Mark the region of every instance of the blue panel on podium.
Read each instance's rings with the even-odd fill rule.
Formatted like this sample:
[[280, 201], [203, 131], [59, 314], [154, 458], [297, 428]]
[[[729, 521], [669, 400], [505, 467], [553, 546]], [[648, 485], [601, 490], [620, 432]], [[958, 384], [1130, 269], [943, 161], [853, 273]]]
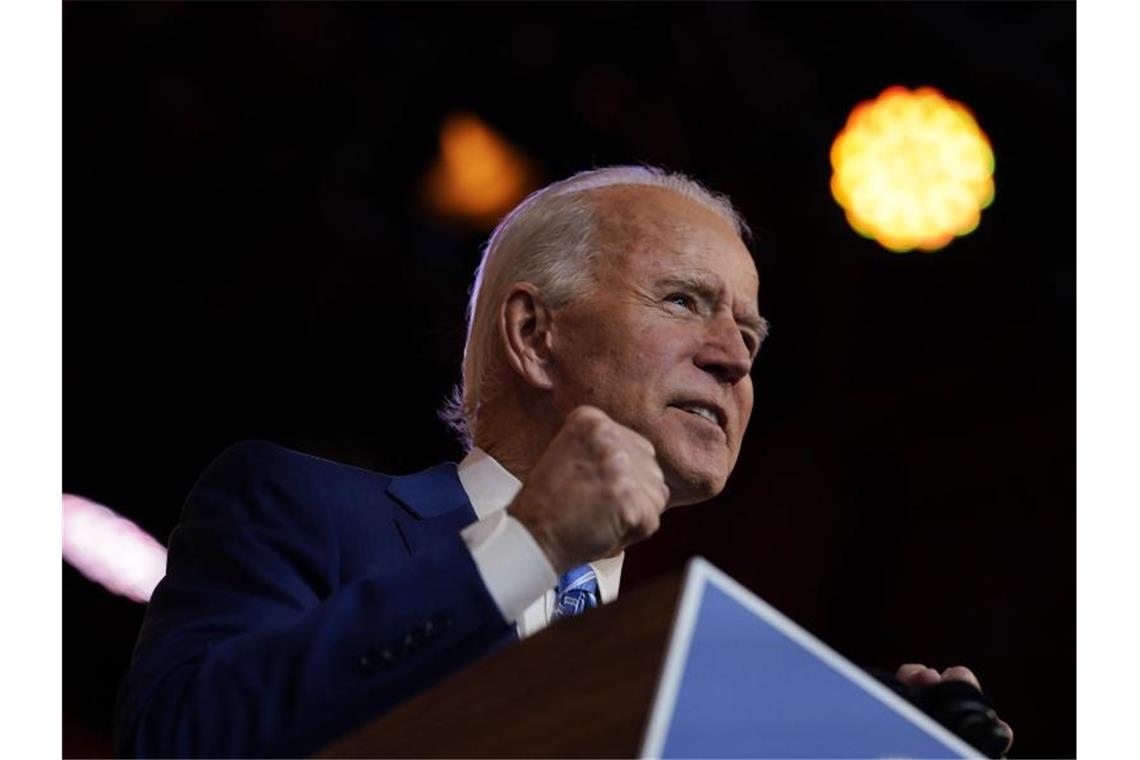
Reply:
[[698, 558], [690, 564], [643, 752], [648, 757], [687, 758], [705, 757], [820, 758], [908, 757], [913, 758], [977, 757], [977, 752], [705, 561]]

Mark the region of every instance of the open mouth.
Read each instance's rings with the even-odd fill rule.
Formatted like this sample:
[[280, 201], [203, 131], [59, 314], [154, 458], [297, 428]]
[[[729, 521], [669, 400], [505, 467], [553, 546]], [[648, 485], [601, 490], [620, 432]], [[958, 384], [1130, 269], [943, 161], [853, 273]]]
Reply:
[[723, 414], [717, 407], [699, 402], [681, 402], [670, 405], [675, 408], [702, 419], [723, 430], [724, 426]]

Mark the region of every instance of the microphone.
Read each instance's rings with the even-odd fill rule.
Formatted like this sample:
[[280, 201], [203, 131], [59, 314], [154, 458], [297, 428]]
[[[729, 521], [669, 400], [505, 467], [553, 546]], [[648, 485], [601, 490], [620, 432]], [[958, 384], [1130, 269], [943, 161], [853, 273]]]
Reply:
[[964, 681], [948, 680], [926, 687], [911, 687], [900, 682], [892, 675], [870, 669], [869, 673], [979, 751], [988, 758], [1001, 758], [1010, 738], [1008, 732], [999, 720], [988, 698], [974, 686]]

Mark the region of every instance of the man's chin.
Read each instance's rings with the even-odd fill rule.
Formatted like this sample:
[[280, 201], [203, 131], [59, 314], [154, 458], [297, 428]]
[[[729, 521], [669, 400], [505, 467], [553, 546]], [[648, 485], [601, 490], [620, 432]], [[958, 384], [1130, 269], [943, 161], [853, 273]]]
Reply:
[[671, 424], [658, 426], [641, 432], [655, 445], [658, 462], [664, 472], [670, 492], [669, 507], [700, 503], [713, 498], [723, 490], [734, 463], [734, 457], [729, 457], [722, 437], [705, 435], [687, 419], [688, 413], [677, 412], [677, 416], [667, 418]]
[[727, 477], [720, 468], [695, 468], [690, 465], [686, 467], [671, 467], [666, 470], [666, 480], [670, 490], [669, 508], [700, 503], [712, 499], [723, 491]]

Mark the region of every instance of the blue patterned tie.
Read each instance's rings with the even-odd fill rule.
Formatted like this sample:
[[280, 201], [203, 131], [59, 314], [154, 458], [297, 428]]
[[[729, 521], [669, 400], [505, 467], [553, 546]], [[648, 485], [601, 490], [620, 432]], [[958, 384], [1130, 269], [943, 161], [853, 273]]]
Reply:
[[583, 565], [572, 569], [560, 577], [558, 584], [555, 588], [556, 600], [550, 622], [580, 614], [587, 609], [597, 607], [599, 603], [599, 592], [597, 579], [593, 568], [588, 565]]

